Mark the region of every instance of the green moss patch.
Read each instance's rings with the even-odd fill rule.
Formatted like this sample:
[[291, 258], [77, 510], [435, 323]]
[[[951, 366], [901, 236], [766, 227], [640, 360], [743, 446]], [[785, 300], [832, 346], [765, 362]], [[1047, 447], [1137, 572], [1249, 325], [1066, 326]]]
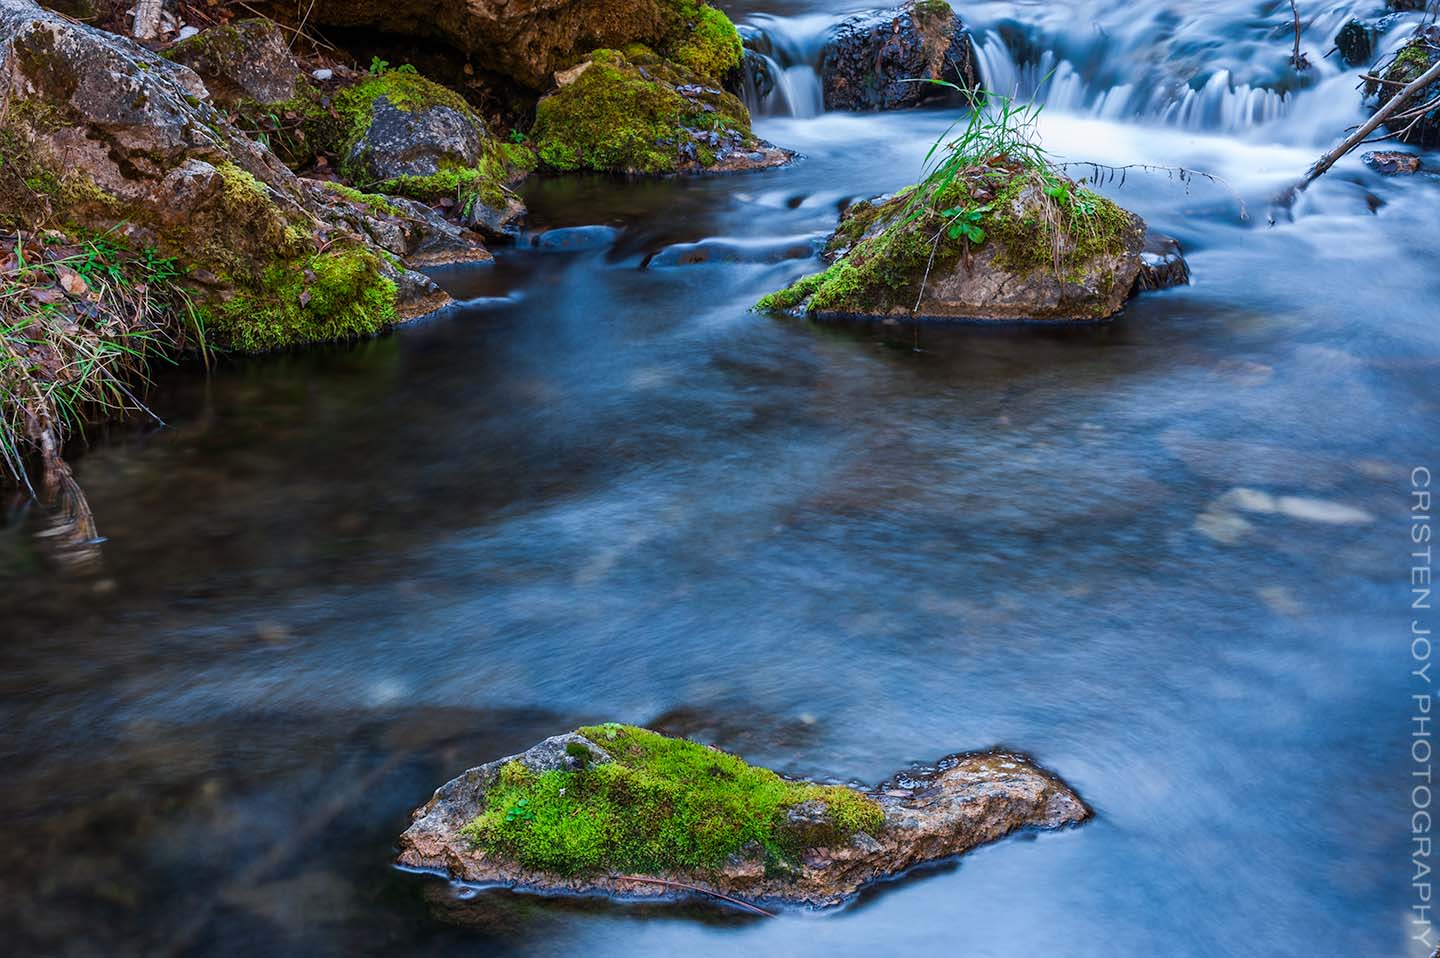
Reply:
[[[535, 774], [518, 762], [507, 764], [486, 794], [484, 811], [463, 831], [478, 846], [529, 867], [563, 875], [609, 870], [648, 873], [717, 869], [733, 854], [760, 849], [769, 864], [781, 869], [807, 847], [831, 846], [861, 832], [876, 832], [883, 826], [883, 812], [874, 801], [848, 788], [787, 781], [771, 770], [751, 766], [736, 756], [639, 728], [614, 724], [581, 728], [579, 733], [599, 745], [615, 760], [609, 763], [588, 763], [577, 753], [577, 768]], [[787, 821], [787, 813], [802, 803], [814, 803], [820, 814], [801, 828]]]
[[397, 290], [394, 281], [385, 275], [385, 264], [376, 253], [356, 247], [276, 262], [265, 268], [260, 284], [243, 286], [229, 301], [205, 309], [207, 330], [245, 351], [267, 351], [305, 343], [350, 339], [374, 334], [395, 320]]
[[[556, 171], [590, 171], [664, 174], [690, 167], [707, 168], [716, 162], [715, 153], [706, 146], [706, 135], [736, 131], [747, 141], [752, 141], [749, 113], [735, 97], [722, 91], [695, 85], [695, 74], [663, 59], [643, 46], [635, 45], [625, 51], [599, 50], [591, 54], [591, 64], [575, 81], [539, 102], [531, 137], [543, 165]], [[683, 96], [676, 87], [686, 88]]]
[[698, 0], [672, 0], [670, 7], [671, 35], [663, 50], [667, 58], [706, 79], [718, 82], [740, 67], [744, 57], [743, 42], [733, 23], [724, 12]]

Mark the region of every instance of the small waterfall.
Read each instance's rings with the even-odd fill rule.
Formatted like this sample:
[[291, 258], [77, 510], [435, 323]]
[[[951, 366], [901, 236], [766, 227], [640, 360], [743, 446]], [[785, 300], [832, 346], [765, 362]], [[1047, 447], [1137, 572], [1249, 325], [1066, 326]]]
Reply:
[[824, 46], [838, 18], [827, 14], [792, 17], [783, 17], [757, 14], [740, 26], [747, 53], [744, 93], [745, 103], [755, 115], [807, 117], [818, 115], [824, 111], [823, 92], [819, 74], [819, 65]]
[[[1351, 124], [1360, 98], [1343, 90], [1357, 72], [1326, 56], [1341, 25], [1352, 16], [1375, 12], [1358, 0], [1315, 0], [1305, 5], [1301, 47], [1311, 66], [1298, 74], [1289, 63], [1289, 5], [1271, 4], [1260, 18], [1247, 0], [1219, 0], [1198, 14], [1179, 17], [1169, 3], [1138, 7], [1127, 0], [1077, 0], [1076, 4], [1027, 7], [1025, 23], [1014, 19], [1014, 5], [977, 2], [966, 15], [982, 82], [992, 93], [1045, 104], [1047, 110], [1120, 122], [1157, 124], [1190, 130], [1320, 142]], [[820, 13], [791, 16], [752, 14], [740, 26], [747, 53], [744, 100], [756, 116], [810, 117], [825, 112], [820, 67], [824, 47], [843, 15]], [[1420, 14], [1391, 15], [1376, 55], [1395, 48], [1409, 34]], [[982, 19], [987, 8], [1003, 15], [987, 23]]]

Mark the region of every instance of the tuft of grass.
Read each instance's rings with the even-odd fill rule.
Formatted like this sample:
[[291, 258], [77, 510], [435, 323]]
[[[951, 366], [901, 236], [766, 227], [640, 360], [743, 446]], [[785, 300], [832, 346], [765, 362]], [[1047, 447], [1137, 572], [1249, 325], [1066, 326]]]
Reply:
[[[858, 832], [875, 832], [883, 826], [883, 812], [873, 800], [849, 788], [786, 780], [773, 771], [748, 764], [737, 756], [633, 726], [609, 724], [578, 729], [615, 759], [609, 763], [580, 763], [578, 768], [536, 774], [517, 761], [507, 764], [487, 793], [484, 811], [463, 831], [478, 846], [528, 867], [564, 875], [609, 870], [649, 874], [721, 868], [730, 854], [762, 849], [768, 866], [785, 870], [804, 849], [844, 842]], [[821, 811], [800, 827], [788, 821], [787, 812], [804, 802]]]
[[0, 268], [0, 463], [17, 482], [31, 486], [25, 462], [38, 452], [48, 471], [57, 464], [67, 438], [84, 434], [85, 422], [148, 411], [136, 392], [145, 385], [149, 358], [191, 347], [209, 360], [202, 317], [183, 284], [184, 275], [174, 259], [160, 256], [153, 248], [133, 249], [111, 232], [74, 238], [55, 234], [13, 233]]

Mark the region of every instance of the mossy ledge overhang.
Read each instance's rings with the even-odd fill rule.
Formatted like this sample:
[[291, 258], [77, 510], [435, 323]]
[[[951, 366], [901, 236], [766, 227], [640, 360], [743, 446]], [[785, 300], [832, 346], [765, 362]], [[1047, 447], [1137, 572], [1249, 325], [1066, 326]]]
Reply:
[[[1066, 783], [1022, 753], [1004, 749], [951, 754], [929, 765], [914, 766], [871, 788], [788, 780], [720, 750], [629, 726], [592, 726], [546, 739], [526, 751], [472, 768], [441, 787], [412, 817], [412, 825], [400, 836], [397, 867], [439, 875], [464, 885], [558, 896], [601, 896], [626, 903], [733, 898], [774, 907], [831, 908], [845, 904], [869, 886], [899, 878], [923, 866], [943, 863], [1012, 833], [1067, 829], [1091, 818], [1091, 809]], [[603, 854], [588, 867], [570, 869], [541, 868], [524, 862], [496, 836], [531, 828], [543, 816], [553, 823], [554, 807], [519, 803], [515, 783], [590, 775], [603, 766], [643, 765], [631, 744], [636, 736], [693, 751], [679, 765], [692, 771], [712, 756], [720, 777], [739, 766], [795, 788], [823, 790], [792, 804], [757, 804], [768, 818], [761, 825], [762, 840], [747, 839], [704, 868], [687, 865], [636, 869]], [[873, 819], [859, 806], [837, 816], [822, 791], [840, 788], [876, 811]], [[584, 815], [585, 788], [571, 793], [570, 815]], [[693, 781], [676, 781], [674, 794], [683, 803]], [[649, 839], [659, 839], [673, 823], [661, 821]]]

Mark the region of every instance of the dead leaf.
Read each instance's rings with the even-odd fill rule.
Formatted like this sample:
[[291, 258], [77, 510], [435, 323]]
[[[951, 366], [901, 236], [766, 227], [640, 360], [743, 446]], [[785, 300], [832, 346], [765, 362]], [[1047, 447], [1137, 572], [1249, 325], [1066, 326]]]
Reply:
[[63, 266], [57, 268], [60, 286], [69, 295], [76, 298], [84, 296], [89, 290], [88, 284], [83, 277], [73, 270]]

